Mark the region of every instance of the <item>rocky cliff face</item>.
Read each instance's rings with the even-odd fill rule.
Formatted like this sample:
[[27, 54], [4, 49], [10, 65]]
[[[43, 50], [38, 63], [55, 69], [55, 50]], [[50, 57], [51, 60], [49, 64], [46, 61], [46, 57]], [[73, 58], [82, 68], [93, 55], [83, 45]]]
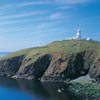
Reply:
[[[35, 53], [34, 55], [32, 54], [31, 58], [27, 58], [27, 55], [25, 54], [12, 57], [10, 57], [4, 58], [0, 60], [0, 76], [7, 77], [19, 78], [32, 79], [40, 79], [43, 81], [61, 81], [69, 79], [74, 79], [78, 77], [83, 76], [87, 74], [90, 74], [91, 77], [96, 78], [96, 79], [100, 77], [100, 57], [98, 56], [98, 52], [96, 52], [94, 48], [90, 49], [86, 49], [88, 48], [84, 49], [83, 49], [76, 52], [72, 52], [72, 51], [66, 53], [66, 52], [61, 49], [62, 50], [57, 50], [50, 52], [51, 51], [41, 54], [41, 52]], [[43, 52], [46, 50], [44, 49], [42, 50], [44, 50]], [[82, 45], [77, 45], [80, 46]], [[34, 56], [35, 55], [37, 56]]]
[[19, 56], [13, 57], [8, 59], [0, 60], [0, 76], [6, 77], [10, 77], [14, 75], [15, 75], [15, 72], [16, 74], [21, 65], [24, 58], [24, 55]]
[[91, 77], [96, 79], [96, 80], [100, 81], [100, 56], [98, 59], [97, 58], [95, 62], [89, 71], [89, 73]]
[[[56, 80], [60, 80], [60, 79], [64, 80], [69, 79], [73, 79], [77, 78], [81, 76], [83, 76], [89, 73], [89, 74], [94, 76], [97, 74], [93, 74], [94, 71], [93, 72], [92, 66], [94, 65], [94, 61], [97, 54], [95, 53], [97, 52], [91, 51], [82, 51], [84, 52], [79, 52], [75, 54], [71, 54], [65, 55], [62, 54], [55, 59], [51, 61], [51, 62], [48, 68], [45, 72], [43, 76], [42, 75], [42, 80], [47, 80], [49, 81], [50, 79], [55, 81]], [[90, 70], [90, 73], [89, 72]]]

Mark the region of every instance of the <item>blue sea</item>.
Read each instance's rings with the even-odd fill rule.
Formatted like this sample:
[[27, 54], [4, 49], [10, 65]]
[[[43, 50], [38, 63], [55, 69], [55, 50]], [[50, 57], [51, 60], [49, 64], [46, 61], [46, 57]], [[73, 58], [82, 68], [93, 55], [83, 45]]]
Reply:
[[[61, 83], [41, 83], [40, 81], [26, 80], [22, 79], [18, 79], [4, 78], [0, 77], [0, 100], [78, 100], [77, 98], [68, 91], [67, 90], [67, 86], [65, 84]], [[0, 53], [0, 55], [1, 57], [6, 55], [10, 53]], [[66, 89], [60, 93], [59, 92], [58, 90], [61, 89]]]
[[[77, 98], [68, 91], [67, 90], [67, 86], [65, 84], [61, 83], [42, 83], [38, 81], [29, 80], [17, 79], [18, 80], [7, 78], [0, 78], [0, 100], [78, 100]], [[65, 89], [64, 91], [60, 92], [58, 90], [61, 89]]]
[[10, 53], [11, 52], [0, 52], [0, 57], [2, 57]]

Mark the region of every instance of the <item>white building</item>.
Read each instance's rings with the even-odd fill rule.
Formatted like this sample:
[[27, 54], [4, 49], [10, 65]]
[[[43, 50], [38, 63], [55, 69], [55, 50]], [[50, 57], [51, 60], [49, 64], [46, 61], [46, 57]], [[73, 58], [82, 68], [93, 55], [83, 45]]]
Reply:
[[81, 40], [81, 33], [80, 29], [78, 29], [76, 34], [76, 38], [77, 40]]
[[89, 37], [85, 40], [90, 41], [91, 41], [93, 40]]
[[[75, 36], [71, 38], [67, 38], [66, 40], [81, 40], [82, 39], [81, 34], [81, 30], [79, 29], [77, 29], [77, 32]], [[89, 37], [84, 40], [90, 41], [93, 39]]]

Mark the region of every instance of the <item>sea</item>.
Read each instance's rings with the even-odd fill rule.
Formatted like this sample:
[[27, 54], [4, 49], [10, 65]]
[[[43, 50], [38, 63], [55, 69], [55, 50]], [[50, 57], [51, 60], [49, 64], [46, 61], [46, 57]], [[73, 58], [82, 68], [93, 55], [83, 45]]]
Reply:
[[[63, 83], [44, 83], [39, 81], [33, 80], [16, 79], [9, 78], [0, 77], [0, 100], [78, 100], [73, 94], [68, 91], [67, 90], [67, 85]], [[1, 57], [6, 55], [10, 53], [7, 52], [5, 53], [0, 53], [0, 55]]]
[[10, 54], [10, 52], [0, 52], [0, 57], [2, 57], [8, 54]]

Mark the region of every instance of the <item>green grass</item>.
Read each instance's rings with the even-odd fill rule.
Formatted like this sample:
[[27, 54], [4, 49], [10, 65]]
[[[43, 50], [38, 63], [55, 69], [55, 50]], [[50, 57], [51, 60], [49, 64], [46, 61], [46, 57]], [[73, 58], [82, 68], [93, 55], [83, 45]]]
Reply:
[[9, 59], [9, 58], [21, 55], [25, 55], [26, 57], [26, 59], [32, 58], [32, 60], [34, 55], [39, 53], [40, 55], [40, 56], [45, 54], [49, 53], [49, 54], [53, 52], [62, 52], [66, 54], [70, 53], [74, 53], [81, 52], [85, 50], [92, 50], [99, 53], [97, 54], [100, 55], [100, 43], [95, 41], [91, 41], [81, 40], [80, 41], [76, 40], [65, 40], [63, 41], [57, 41], [50, 44], [42, 47], [38, 47], [26, 49], [15, 52], [1, 58], [0, 59], [1, 60], [5, 59]]
[[75, 82], [71, 83], [70, 88], [70, 90], [74, 92], [79, 95], [85, 95], [90, 96], [96, 98], [100, 97], [100, 85], [99, 85], [96, 83], [88, 82], [90, 83], [73, 83]]

